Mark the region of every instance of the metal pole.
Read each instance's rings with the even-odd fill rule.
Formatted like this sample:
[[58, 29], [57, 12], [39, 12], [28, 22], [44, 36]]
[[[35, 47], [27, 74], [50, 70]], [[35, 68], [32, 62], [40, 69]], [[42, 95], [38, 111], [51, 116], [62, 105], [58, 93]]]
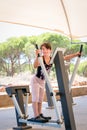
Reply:
[[58, 106], [57, 106], [55, 94], [51, 85], [48, 74], [44, 65], [42, 57], [38, 57], [39, 62], [42, 68], [43, 74], [44, 72], [45, 79], [48, 85], [50, 92], [50, 96], [51, 94], [54, 105], [55, 110], [57, 118], [58, 119], [60, 123], [62, 123], [61, 114]]
[[[80, 62], [80, 58], [81, 56], [82, 55], [78, 56], [76, 63], [74, 67], [74, 69], [71, 77], [69, 83], [69, 88], [71, 89], [72, 84], [75, 78], [76, 73]], [[82, 53], [83, 47], [83, 45], [80, 46], [80, 51], [78, 52]]]
[[59, 87], [59, 91], [61, 102], [62, 109], [63, 113], [65, 126], [66, 130], [76, 130], [75, 122], [73, 113], [72, 104], [71, 96], [69, 90], [69, 83], [67, 75], [67, 71], [66, 73], [65, 68], [63, 56], [61, 51], [59, 51], [56, 56], [54, 60], [55, 67], [57, 78], [58, 83]]
[[12, 100], [16, 109], [17, 112], [19, 117], [23, 118], [24, 116], [22, 113], [18, 103], [16, 99], [15, 94], [12, 95]]
[[46, 90], [46, 94], [48, 103], [48, 107], [46, 108], [50, 109], [54, 108], [54, 106], [52, 98], [50, 95], [50, 92], [47, 82], [45, 86]]
[[26, 95], [24, 95], [24, 102], [25, 108], [24, 106], [25, 110], [25, 117], [28, 117], [28, 103], [29, 93], [26, 93]]

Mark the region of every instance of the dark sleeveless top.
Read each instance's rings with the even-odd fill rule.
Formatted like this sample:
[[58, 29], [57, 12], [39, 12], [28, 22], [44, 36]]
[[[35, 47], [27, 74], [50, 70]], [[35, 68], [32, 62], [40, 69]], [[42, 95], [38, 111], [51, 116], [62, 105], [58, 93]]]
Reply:
[[[43, 80], [45, 79], [44, 74], [43, 74], [41, 66], [38, 66], [36, 74], [36, 78], [37, 77]], [[48, 75], [52, 66], [52, 64], [48, 64], [50, 65], [46, 64], [46, 63], [44, 59], [43, 57], [43, 62], [48, 73]]]

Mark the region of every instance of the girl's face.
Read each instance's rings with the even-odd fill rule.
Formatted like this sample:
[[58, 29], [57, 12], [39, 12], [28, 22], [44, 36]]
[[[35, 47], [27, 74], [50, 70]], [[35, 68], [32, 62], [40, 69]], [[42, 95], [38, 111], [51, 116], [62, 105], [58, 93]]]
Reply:
[[51, 50], [46, 48], [45, 46], [42, 46], [41, 51], [43, 56], [50, 56], [51, 54]]

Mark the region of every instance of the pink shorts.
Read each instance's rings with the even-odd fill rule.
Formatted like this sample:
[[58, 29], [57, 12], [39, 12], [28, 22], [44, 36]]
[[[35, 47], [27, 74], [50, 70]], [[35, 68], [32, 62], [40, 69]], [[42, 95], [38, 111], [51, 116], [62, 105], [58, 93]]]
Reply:
[[39, 78], [35, 76], [33, 76], [31, 80], [31, 88], [32, 98], [32, 102], [40, 102], [40, 104], [43, 100], [44, 96], [45, 82], [46, 81], [42, 80]]

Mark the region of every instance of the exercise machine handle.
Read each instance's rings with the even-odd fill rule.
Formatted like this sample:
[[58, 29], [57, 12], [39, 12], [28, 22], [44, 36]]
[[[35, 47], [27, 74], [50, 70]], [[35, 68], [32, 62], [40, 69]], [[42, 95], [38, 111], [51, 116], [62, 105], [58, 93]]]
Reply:
[[[80, 46], [80, 51], [78, 52], [82, 53], [83, 47], [83, 45]], [[78, 56], [81, 57], [81, 55]]]
[[35, 44], [36, 49], [39, 49], [37, 44]]
[[[35, 47], [38, 51], [39, 48], [37, 44], [35, 44]], [[38, 54], [38, 57], [40, 57], [40, 54]]]

